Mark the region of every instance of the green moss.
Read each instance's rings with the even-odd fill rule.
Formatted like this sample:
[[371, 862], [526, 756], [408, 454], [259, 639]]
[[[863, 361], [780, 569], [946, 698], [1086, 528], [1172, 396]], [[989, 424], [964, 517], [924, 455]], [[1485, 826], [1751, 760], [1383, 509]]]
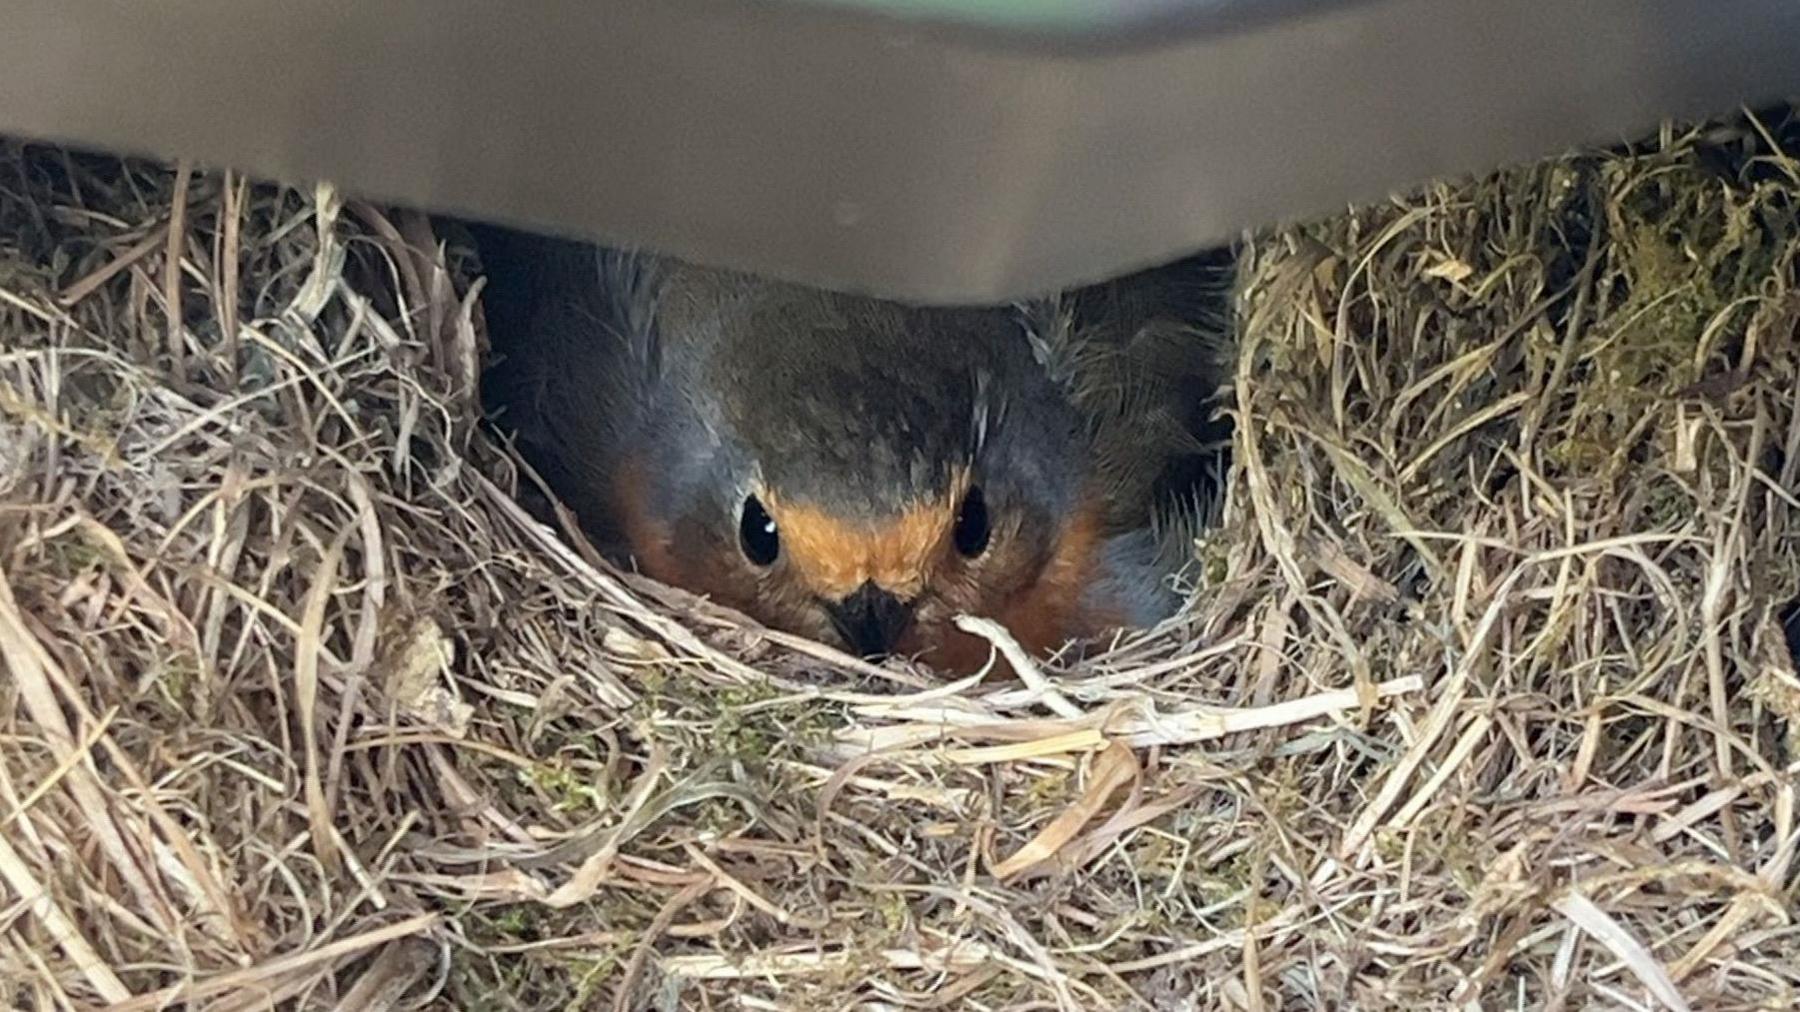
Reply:
[[811, 699], [788, 698], [780, 702], [782, 695], [774, 686], [759, 685], [729, 688], [716, 695], [717, 712], [712, 725], [706, 750], [708, 754], [728, 757], [751, 764], [763, 764], [785, 753], [826, 745], [839, 722], [837, 711], [830, 705]]
[[587, 772], [576, 769], [561, 757], [557, 756], [537, 763], [520, 774], [526, 782], [550, 798], [555, 811], [567, 813], [580, 811], [602, 813], [608, 810], [609, 800], [605, 785], [595, 783]]
[[564, 1006], [565, 1012], [575, 1012], [596, 1007], [597, 1001], [603, 994], [603, 984], [616, 975], [622, 962], [615, 957], [610, 956], [601, 959], [571, 962], [568, 967], [569, 974], [573, 979], [573, 994]]
[[595, 931], [598, 924], [640, 923], [645, 914], [635, 907], [606, 908], [596, 901], [566, 910], [556, 910], [536, 904], [513, 904], [483, 908], [462, 921], [475, 950], [457, 952], [445, 993], [452, 1007], [483, 1012], [521, 1009], [596, 1008], [635, 944], [633, 932], [623, 930], [616, 939], [574, 951], [554, 948], [526, 949], [485, 956], [476, 951], [484, 947], [514, 948], [550, 939], [577, 936]]
[[905, 898], [899, 893], [887, 891], [873, 893], [871, 899], [873, 907], [880, 919], [883, 930], [890, 934], [896, 934], [906, 927], [910, 920], [910, 914]]
[[177, 712], [188, 712], [194, 709], [198, 702], [196, 694], [200, 678], [200, 672], [197, 664], [191, 656], [173, 655], [162, 660], [151, 677], [149, 682]]
[[527, 941], [536, 941], [539, 937], [536, 930], [541, 918], [542, 911], [537, 907], [521, 904], [510, 906], [493, 915], [489, 923], [492, 929], [506, 938]]
[[1784, 251], [1798, 230], [1786, 191], [1767, 186], [1740, 188], [1714, 177], [1695, 164], [1658, 155], [1612, 162], [1602, 171], [1611, 197], [1606, 203], [1608, 252], [1596, 283], [1595, 297], [1607, 321], [1581, 336], [1571, 374], [1575, 402], [1565, 434], [1548, 455], [1555, 464], [1611, 481], [1645, 452], [1666, 457], [1674, 449], [1667, 438], [1644, 445], [1642, 436], [1669, 430], [1661, 417], [1646, 426], [1645, 418], [1671, 412], [1693, 385], [1729, 371], [1754, 312], [1762, 281], [1779, 271]]

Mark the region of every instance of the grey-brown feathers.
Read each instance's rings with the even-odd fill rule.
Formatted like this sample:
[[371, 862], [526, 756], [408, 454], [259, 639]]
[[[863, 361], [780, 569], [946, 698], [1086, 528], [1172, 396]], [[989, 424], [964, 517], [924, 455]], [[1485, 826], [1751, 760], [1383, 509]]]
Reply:
[[[489, 271], [487, 310], [499, 361], [489, 377], [490, 403], [603, 546], [633, 556], [648, 571], [759, 613], [768, 622], [817, 635], [830, 628], [820, 612], [866, 577], [905, 599], [920, 629], [944, 628], [954, 611], [1006, 616], [1046, 647], [1114, 622], [1154, 622], [1172, 605], [1162, 576], [1183, 557], [1164, 537], [1167, 499], [1190, 460], [1204, 457], [1208, 399], [1218, 383], [1217, 350], [1185, 272], [1156, 273], [1022, 307], [930, 308], [837, 294], [623, 252], [491, 231], [480, 237]], [[979, 508], [980, 537], [963, 536], [970, 510]]]

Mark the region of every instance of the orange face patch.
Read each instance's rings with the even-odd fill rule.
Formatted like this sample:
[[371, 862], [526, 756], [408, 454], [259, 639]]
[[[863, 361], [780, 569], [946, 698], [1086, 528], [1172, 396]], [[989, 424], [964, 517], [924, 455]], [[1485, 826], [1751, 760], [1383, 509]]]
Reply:
[[627, 544], [641, 571], [655, 579], [677, 585], [684, 578], [671, 553], [666, 525], [656, 522], [643, 499], [648, 487], [643, 479], [641, 465], [634, 457], [621, 463], [615, 476], [610, 498], [616, 521]]
[[[1034, 580], [986, 613], [1008, 629], [1029, 654], [1042, 656], [1072, 640], [1094, 635], [1120, 624], [1117, 616], [1093, 613], [1084, 606], [1083, 593], [1097, 574], [1102, 530], [1098, 508], [1085, 508], [1076, 513], [1059, 534], [1051, 556]], [[991, 648], [985, 640], [945, 625], [915, 639], [914, 649], [924, 648], [924, 657], [941, 668], [960, 673], [974, 673], [988, 660]], [[1011, 670], [1002, 657], [996, 661], [996, 671], [1003, 674]]]
[[812, 506], [783, 504], [772, 495], [764, 494], [762, 499], [780, 533], [782, 549], [809, 592], [829, 600], [841, 599], [868, 581], [906, 600], [916, 596], [924, 589], [947, 542], [966, 481], [958, 480], [945, 500], [917, 503], [890, 520], [868, 524], [850, 523]]

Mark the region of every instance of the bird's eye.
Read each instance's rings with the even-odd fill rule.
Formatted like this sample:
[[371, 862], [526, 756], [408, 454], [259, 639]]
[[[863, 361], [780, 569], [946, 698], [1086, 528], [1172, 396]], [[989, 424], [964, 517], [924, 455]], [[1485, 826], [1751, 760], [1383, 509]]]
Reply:
[[979, 487], [972, 487], [965, 495], [958, 515], [953, 535], [955, 545], [959, 553], [965, 557], [974, 558], [982, 554], [989, 542], [990, 532], [989, 518], [984, 497]]
[[744, 501], [740, 518], [740, 546], [746, 558], [756, 566], [765, 567], [774, 563], [779, 555], [780, 544], [777, 526], [756, 496], [750, 495]]

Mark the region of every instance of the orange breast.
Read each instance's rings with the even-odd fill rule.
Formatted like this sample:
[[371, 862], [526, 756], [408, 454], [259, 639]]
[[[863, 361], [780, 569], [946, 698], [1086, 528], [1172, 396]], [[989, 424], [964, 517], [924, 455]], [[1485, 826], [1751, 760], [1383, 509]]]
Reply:
[[[783, 547], [810, 593], [827, 599], [842, 597], [869, 579], [901, 596], [911, 596], [930, 576], [936, 554], [943, 551], [955, 513], [949, 502], [921, 504], [890, 523], [869, 529], [849, 525], [811, 508], [768, 504], [781, 530]], [[987, 614], [1007, 627], [1025, 650], [1040, 657], [1072, 640], [1091, 636], [1120, 625], [1120, 616], [1096, 612], [1083, 600], [1100, 564], [1101, 511], [1097, 503], [1081, 509], [1064, 528], [1039, 576]], [[716, 567], [689, 567], [673, 551], [668, 522], [649, 511], [640, 466], [634, 459], [618, 469], [611, 490], [616, 523], [641, 571], [649, 577], [756, 612], [757, 606]], [[987, 641], [946, 625], [916, 629], [899, 647], [948, 672], [973, 673], [989, 660], [990, 647]], [[762, 621], [816, 635], [824, 633], [822, 619], [802, 623], [796, 615], [757, 614]], [[1005, 677], [1011, 668], [998, 659], [994, 671]]]
[[[1039, 578], [1012, 596], [991, 617], [1005, 625], [1022, 647], [1035, 656], [1042, 656], [1072, 640], [1091, 636], [1121, 624], [1118, 616], [1096, 613], [1087, 607], [1083, 594], [1097, 574], [1101, 536], [1100, 508], [1082, 508], [1065, 528]], [[925, 645], [927, 659], [941, 668], [971, 674], [987, 661], [991, 648], [987, 641], [949, 627], [937, 645]], [[995, 667], [997, 673], [1010, 674], [1010, 666], [998, 658]]]
[[612, 476], [609, 500], [614, 514], [613, 518], [640, 571], [654, 579], [671, 585], [694, 589], [671, 551], [671, 532], [666, 521], [655, 518], [649, 510], [642, 466], [635, 458], [625, 458]]

